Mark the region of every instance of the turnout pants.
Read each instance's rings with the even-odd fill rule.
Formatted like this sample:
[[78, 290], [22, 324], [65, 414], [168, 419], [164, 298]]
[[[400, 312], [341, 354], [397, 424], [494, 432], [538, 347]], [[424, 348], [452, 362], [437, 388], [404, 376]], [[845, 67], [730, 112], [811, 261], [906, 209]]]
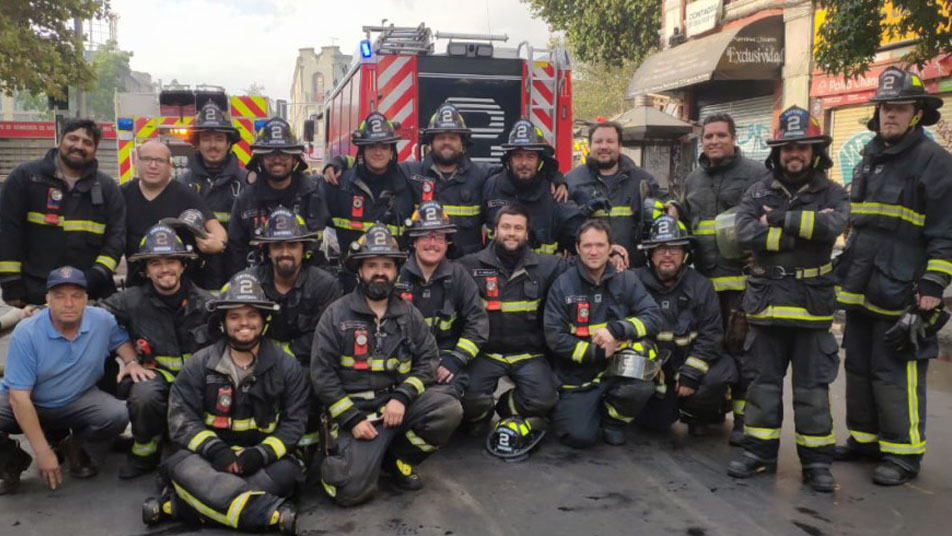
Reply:
[[903, 355], [889, 347], [883, 340], [883, 335], [895, 321], [876, 318], [858, 311], [849, 311], [847, 315], [844, 335], [846, 383], [847, 424], [851, 441], [874, 452], [877, 448], [888, 459], [916, 473], [926, 448], [926, 375], [929, 358], [938, 354], [936, 335], [932, 335], [921, 344], [918, 355]]
[[491, 420], [494, 408], [493, 394], [501, 377], [507, 376], [516, 384], [514, 388], [502, 394], [495, 404], [495, 411], [502, 417], [517, 415], [523, 417], [545, 417], [558, 401], [558, 394], [555, 376], [546, 358], [541, 354], [502, 355], [498, 354], [479, 354], [468, 367], [469, 381], [462, 399], [465, 420], [469, 425]]
[[[462, 419], [462, 409], [459, 402], [449, 390], [435, 390], [429, 388], [406, 408], [402, 424], [396, 428], [386, 428], [381, 421], [375, 424], [379, 436], [371, 440], [355, 439], [350, 430], [332, 429], [332, 440], [327, 457], [322, 461], [321, 470], [322, 482], [327, 493], [341, 506], [356, 505], [372, 498], [376, 491], [382, 465], [394, 466], [397, 461], [413, 466], [421, 463], [448, 440]], [[380, 397], [371, 401], [356, 402], [359, 408], [370, 413], [381, 410], [390, 397]]]
[[838, 348], [834, 336], [828, 330], [787, 327], [752, 326], [745, 347], [748, 351], [746, 371], [751, 380], [748, 388], [744, 431], [745, 435], [744, 448], [747, 453], [764, 462], [773, 462], [777, 460], [783, 414], [783, 382], [788, 366], [792, 367], [793, 404], [798, 455], [804, 468], [829, 466], [832, 461], [835, 442], [832, 425], [828, 387], [837, 375], [839, 363]]
[[676, 373], [666, 372], [666, 381], [664, 393], [657, 393], [649, 399], [645, 408], [636, 419], [636, 424], [657, 431], [665, 431], [679, 419], [684, 423], [711, 424], [723, 422], [727, 406], [727, 395], [729, 387], [736, 379], [738, 375], [734, 369], [735, 363], [729, 356], [724, 356], [713, 363], [693, 395], [681, 398], [677, 394]]
[[[143, 460], [144, 464], [148, 460], [157, 460], [160, 453], [161, 442], [167, 427], [168, 399], [171, 386], [171, 376], [168, 372], [155, 369], [156, 374], [152, 379], [135, 383], [129, 378], [124, 378], [123, 383], [128, 382], [128, 391], [127, 406], [131, 423], [134, 442], [132, 447], [131, 454]], [[124, 386], [120, 386], [120, 392], [124, 391]]]
[[597, 440], [600, 427], [620, 429], [633, 421], [643, 409], [656, 390], [655, 382], [617, 377], [602, 377], [601, 381], [579, 389], [563, 389], [550, 417], [554, 434], [564, 443], [572, 447], [583, 448], [593, 445]]
[[[744, 291], [730, 290], [724, 290], [717, 293], [719, 299], [725, 336], [725, 351], [734, 361], [738, 371], [743, 370], [743, 365], [745, 352], [728, 343], [732, 331], [736, 332], [735, 336], [743, 337], [743, 326], [746, 325], [746, 320], [740, 325], [736, 315], [743, 314], [741, 306]], [[743, 374], [738, 374], [735, 381], [730, 386], [733, 414], [737, 417], [743, 417], [745, 411], [746, 397], [749, 381]]]
[[197, 522], [212, 521], [225, 526], [248, 531], [264, 531], [277, 522], [276, 510], [293, 491], [301, 469], [297, 461], [291, 457], [285, 457], [259, 470], [251, 475], [240, 475], [217, 471], [208, 460], [195, 453], [185, 450], [179, 450], [164, 462], [162, 472], [167, 484], [172, 488], [172, 517], [186, 521]]

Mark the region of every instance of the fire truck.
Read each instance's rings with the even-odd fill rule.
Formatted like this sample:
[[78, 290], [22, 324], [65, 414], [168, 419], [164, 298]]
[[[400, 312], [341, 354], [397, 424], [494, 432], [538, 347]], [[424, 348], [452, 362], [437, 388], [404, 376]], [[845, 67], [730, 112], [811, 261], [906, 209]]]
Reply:
[[[508, 40], [508, 36], [433, 32], [423, 24], [416, 27], [391, 26], [365, 26], [366, 39], [361, 42], [353, 64], [326, 99], [324, 115], [325, 153], [327, 157], [356, 154], [356, 147], [350, 143], [351, 134], [370, 111], [379, 111], [394, 122], [402, 139], [398, 144], [399, 161], [421, 159], [420, 130], [426, 127], [433, 112], [445, 101], [456, 105], [473, 133], [473, 146], [467, 151], [475, 161], [498, 162], [511, 127], [516, 120], [525, 116], [541, 129], [565, 172], [572, 166], [572, 109], [570, 61], [565, 49], [540, 50], [523, 41], [517, 48], [496, 46]], [[449, 40], [444, 52], [435, 52], [435, 39]]]
[[188, 140], [197, 109], [210, 101], [215, 103], [222, 109], [230, 112], [233, 124], [242, 138], [231, 148], [243, 165], [251, 158], [250, 146], [254, 140], [255, 132], [268, 117], [268, 99], [260, 96], [228, 96], [222, 87], [201, 85], [193, 89], [185, 85], [169, 85], [162, 88], [157, 97], [153, 94], [119, 93], [116, 97], [116, 128], [120, 183], [135, 177], [135, 147], [149, 140], [158, 139], [167, 143], [171, 149], [174, 168], [173, 176], [177, 177], [187, 171], [188, 158], [194, 151]]

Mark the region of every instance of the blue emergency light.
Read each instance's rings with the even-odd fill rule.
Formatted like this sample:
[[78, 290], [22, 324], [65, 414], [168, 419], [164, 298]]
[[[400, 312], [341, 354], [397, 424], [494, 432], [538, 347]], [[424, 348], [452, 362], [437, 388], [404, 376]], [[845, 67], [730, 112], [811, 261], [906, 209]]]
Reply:
[[117, 121], [117, 130], [131, 131], [134, 127], [134, 123], [133, 119], [129, 118], [119, 118]]
[[372, 57], [373, 53], [370, 41], [365, 39], [360, 42], [360, 53], [362, 58], [367, 59]]
[[267, 121], [267, 119], [258, 119], [254, 121], [254, 128], [255, 132], [257, 132], [261, 130]]

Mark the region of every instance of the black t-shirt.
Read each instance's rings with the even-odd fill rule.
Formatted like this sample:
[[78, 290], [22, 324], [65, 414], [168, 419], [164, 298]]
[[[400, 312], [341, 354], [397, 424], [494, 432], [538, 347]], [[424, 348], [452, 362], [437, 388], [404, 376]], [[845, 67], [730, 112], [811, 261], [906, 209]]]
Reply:
[[599, 176], [600, 178], [609, 189], [611, 189], [617, 179], [618, 173], [616, 170], [616, 173], [610, 174], [608, 175], [600, 173]]
[[126, 204], [127, 215], [126, 222], [126, 242], [125, 253], [127, 257], [138, 252], [140, 242], [147, 231], [160, 220], [167, 217], [177, 217], [187, 209], [197, 209], [209, 220], [214, 218], [213, 213], [209, 210], [199, 194], [180, 181], [171, 180], [164, 190], [155, 198], [150, 201], [145, 199], [139, 186], [139, 179], [137, 178], [123, 184], [121, 188]]

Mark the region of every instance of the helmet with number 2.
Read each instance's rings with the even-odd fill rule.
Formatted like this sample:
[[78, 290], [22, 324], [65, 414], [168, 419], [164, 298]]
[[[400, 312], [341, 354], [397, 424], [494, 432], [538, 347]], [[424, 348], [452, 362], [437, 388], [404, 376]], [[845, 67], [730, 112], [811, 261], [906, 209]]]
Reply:
[[252, 156], [246, 166], [249, 171], [261, 172], [261, 156], [277, 152], [297, 156], [294, 171], [308, 167], [303, 158], [304, 145], [300, 143], [294, 135], [288, 122], [279, 117], [273, 117], [266, 122], [258, 132], [255, 142], [251, 145]]
[[464, 144], [468, 142], [472, 133], [471, 129], [467, 127], [465, 121], [457, 108], [453, 105], [449, 103], [444, 103], [438, 107], [430, 119], [428, 127], [422, 130], [423, 143], [428, 145], [432, 143], [434, 136], [441, 133], [454, 133], [460, 135]]
[[921, 120], [916, 117], [910, 127], [920, 124], [924, 126], [935, 125], [941, 118], [940, 108], [943, 104], [943, 100], [927, 92], [919, 75], [910, 71], [905, 71], [895, 67], [889, 67], [880, 74], [876, 93], [869, 100], [877, 105], [873, 118], [867, 123], [868, 130], [879, 131], [879, 104], [884, 103], [913, 103], [924, 112]]
[[525, 418], [518, 416], [511, 416], [499, 420], [489, 434], [486, 441], [486, 449], [492, 455], [508, 462], [518, 462], [527, 459], [531, 450], [542, 440], [546, 433], [546, 424], [543, 419], [536, 417]]
[[233, 125], [229, 114], [212, 101], [208, 101], [199, 111], [191, 127], [189, 140], [192, 145], [197, 146], [200, 136], [200, 132], [207, 132], [211, 131], [220, 132], [225, 134], [229, 143], [236, 143], [240, 140], [240, 136], [237, 130]]
[[422, 203], [409, 220], [406, 221], [407, 234], [412, 237], [423, 236], [431, 232], [453, 233], [457, 231], [457, 226], [451, 223], [449, 217], [445, 212], [443, 207], [438, 201], [427, 201]]
[[385, 225], [377, 223], [369, 228], [364, 235], [350, 244], [350, 250], [344, 262], [345, 266], [352, 271], [356, 272], [361, 260], [374, 257], [388, 257], [394, 259], [398, 264], [407, 258], [407, 253], [401, 251], [396, 240]]
[[269, 243], [288, 242], [311, 242], [319, 240], [319, 233], [309, 231], [303, 219], [298, 215], [283, 207], [279, 207], [270, 214], [263, 227], [256, 231], [256, 236], [250, 241], [250, 245], [264, 245]]
[[782, 112], [779, 118], [779, 125], [774, 134], [774, 138], [765, 142], [772, 149], [765, 163], [769, 170], [779, 168], [779, 159], [780, 147], [791, 144], [808, 145], [814, 146], [814, 158], [811, 166], [822, 171], [832, 166], [832, 162], [827, 154], [826, 150], [832, 142], [832, 137], [823, 134], [819, 124], [815, 118], [810, 115], [808, 111], [797, 106], [791, 106]]
[[184, 260], [197, 258], [197, 254], [190, 250], [171, 227], [162, 222], [151, 227], [142, 238], [138, 252], [127, 259], [131, 262], [156, 258], [176, 258]]
[[268, 299], [256, 275], [249, 272], [240, 272], [231, 278], [221, 290], [220, 298], [207, 302], [207, 308], [211, 311], [215, 311], [238, 308], [244, 306], [250, 306], [268, 312], [280, 310], [280, 306]]
[[669, 215], [665, 214], [652, 221], [649, 238], [638, 245], [638, 249], [648, 252], [647, 257], [648, 267], [652, 266], [651, 255], [651, 250], [661, 246], [681, 246], [685, 253], [685, 257], [682, 264], [685, 265], [689, 263], [689, 258], [694, 241], [694, 237], [690, 235], [683, 223]]
[[382, 114], [378, 112], [371, 112], [360, 125], [358, 129], [353, 132], [351, 138], [352, 143], [358, 147], [363, 146], [377, 144], [396, 144], [401, 138], [396, 132], [396, 126]]

